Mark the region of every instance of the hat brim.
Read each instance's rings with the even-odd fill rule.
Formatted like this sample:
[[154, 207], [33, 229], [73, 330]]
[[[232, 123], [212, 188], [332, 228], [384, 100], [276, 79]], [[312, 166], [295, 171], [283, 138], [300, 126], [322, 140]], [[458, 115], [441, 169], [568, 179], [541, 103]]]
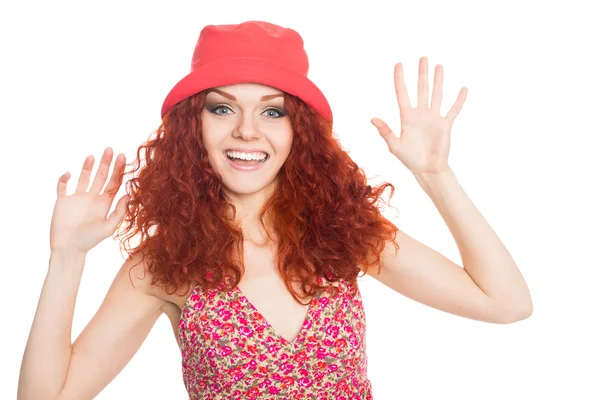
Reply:
[[259, 83], [273, 87], [298, 97], [330, 121], [332, 121], [332, 111], [326, 98], [319, 88], [307, 77], [282, 65], [272, 61], [260, 58], [245, 57], [245, 58], [226, 59], [205, 65], [193, 71], [180, 80], [171, 90], [166, 97], [161, 110], [161, 118], [168, 112], [168, 110], [181, 101], [208, 88], [228, 85], [245, 82]]

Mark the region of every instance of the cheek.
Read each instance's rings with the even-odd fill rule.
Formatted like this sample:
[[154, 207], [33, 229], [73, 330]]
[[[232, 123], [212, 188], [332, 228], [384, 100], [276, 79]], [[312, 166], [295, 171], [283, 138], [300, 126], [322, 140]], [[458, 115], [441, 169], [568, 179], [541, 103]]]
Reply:
[[292, 146], [293, 140], [293, 135], [291, 132], [287, 132], [283, 133], [279, 132], [279, 134], [273, 137], [273, 144], [276, 150], [280, 153], [289, 154]]

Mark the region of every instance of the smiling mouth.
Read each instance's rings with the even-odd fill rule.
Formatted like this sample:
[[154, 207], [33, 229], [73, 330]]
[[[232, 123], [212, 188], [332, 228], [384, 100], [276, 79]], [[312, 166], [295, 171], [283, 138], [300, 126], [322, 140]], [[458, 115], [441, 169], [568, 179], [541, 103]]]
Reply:
[[243, 160], [239, 158], [234, 158], [230, 157], [225, 153], [223, 153], [228, 160], [235, 164], [240, 165], [255, 165], [264, 164], [271, 156], [268, 155], [263, 159], [259, 161], [257, 160]]
[[256, 165], [264, 163], [271, 157], [267, 154], [265, 158], [262, 160], [245, 160], [237, 158], [233, 158], [228, 155], [225, 153], [223, 153], [227, 159], [237, 164], [242, 165]]

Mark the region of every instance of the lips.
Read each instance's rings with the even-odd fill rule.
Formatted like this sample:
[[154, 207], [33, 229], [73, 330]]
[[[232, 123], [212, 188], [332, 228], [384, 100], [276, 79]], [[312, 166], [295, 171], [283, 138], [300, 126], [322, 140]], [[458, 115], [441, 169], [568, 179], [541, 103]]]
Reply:
[[266, 155], [269, 156], [269, 153], [266, 151], [262, 149], [256, 148], [229, 148], [224, 151], [225, 154], [228, 151], [236, 151], [244, 153], [251, 153], [256, 152], [268, 154]]
[[252, 164], [237, 164], [231, 160], [229, 158], [225, 153], [224, 157], [227, 163], [233, 168], [237, 170], [248, 172], [251, 171], [255, 171], [263, 167], [267, 162], [269, 158], [268, 154], [267, 157], [263, 162]]
[[[234, 150], [225, 150], [227, 151], [223, 152], [224, 156], [229, 160], [229, 156], [227, 154], [228, 151], [236, 151]], [[268, 160], [270, 157], [270, 155], [268, 153], [260, 151], [261, 152], [265, 154], [266, 154], [266, 159], [264, 161]]]

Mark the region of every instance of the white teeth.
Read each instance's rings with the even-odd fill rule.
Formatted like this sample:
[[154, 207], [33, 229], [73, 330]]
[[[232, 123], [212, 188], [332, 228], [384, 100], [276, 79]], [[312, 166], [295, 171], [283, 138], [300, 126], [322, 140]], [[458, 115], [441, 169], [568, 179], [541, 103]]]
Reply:
[[267, 156], [267, 154], [262, 152], [246, 153], [235, 151], [226, 151], [226, 155], [233, 158], [236, 158], [244, 160], [255, 160], [260, 161], [264, 160]]

